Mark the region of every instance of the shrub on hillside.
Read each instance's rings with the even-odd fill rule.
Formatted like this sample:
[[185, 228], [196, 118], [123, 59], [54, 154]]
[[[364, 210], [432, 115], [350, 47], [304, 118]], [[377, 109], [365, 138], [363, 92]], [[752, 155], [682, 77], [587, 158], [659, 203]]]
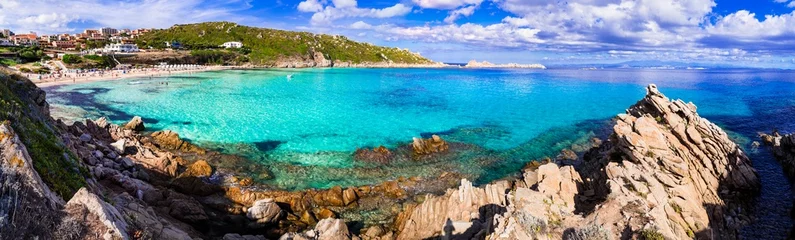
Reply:
[[80, 56], [72, 54], [67, 54], [62, 57], [62, 61], [67, 64], [75, 64], [80, 62], [81, 60]]

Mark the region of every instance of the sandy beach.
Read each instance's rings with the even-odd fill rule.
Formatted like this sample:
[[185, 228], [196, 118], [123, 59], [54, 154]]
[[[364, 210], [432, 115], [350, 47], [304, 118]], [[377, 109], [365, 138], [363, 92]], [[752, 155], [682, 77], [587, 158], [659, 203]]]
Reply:
[[22, 73], [22, 75], [28, 77], [39, 87], [46, 87], [70, 84], [124, 79], [146, 77], [160, 77], [179, 74], [232, 69], [236, 67], [230, 66], [195, 66], [197, 67], [168, 69], [160, 68], [147, 68], [127, 70], [111, 70], [83, 73], [68, 73], [60, 74], [56, 77], [48, 76], [44, 76], [40, 79], [38, 74], [26, 74]]

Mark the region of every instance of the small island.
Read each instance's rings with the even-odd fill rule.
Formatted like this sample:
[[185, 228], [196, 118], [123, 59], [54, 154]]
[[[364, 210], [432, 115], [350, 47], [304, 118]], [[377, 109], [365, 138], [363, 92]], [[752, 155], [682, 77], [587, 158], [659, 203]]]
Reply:
[[487, 61], [479, 62], [476, 60], [471, 60], [463, 67], [468, 68], [515, 68], [538, 69], [546, 69], [545, 65], [539, 64], [521, 64], [515, 63], [501, 64], [497, 64], [491, 63]]

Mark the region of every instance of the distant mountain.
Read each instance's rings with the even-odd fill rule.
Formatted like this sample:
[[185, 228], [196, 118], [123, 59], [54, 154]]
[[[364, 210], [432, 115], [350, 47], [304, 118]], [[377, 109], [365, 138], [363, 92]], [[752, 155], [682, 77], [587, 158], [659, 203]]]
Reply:
[[226, 42], [241, 42], [245, 49], [250, 49], [247, 55], [251, 62], [257, 64], [268, 63], [288, 59], [300, 59], [313, 58], [316, 53], [322, 53], [326, 59], [333, 61], [340, 61], [354, 63], [370, 63], [389, 62], [411, 64], [424, 64], [433, 63], [433, 61], [404, 49], [377, 46], [367, 43], [362, 43], [350, 40], [344, 36], [334, 36], [330, 35], [243, 26], [230, 22], [207, 22], [203, 23], [178, 25], [166, 29], [154, 30], [137, 38], [136, 43], [141, 47], [166, 48], [166, 42], [177, 42], [185, 49], [202, 49], [217, 48]]

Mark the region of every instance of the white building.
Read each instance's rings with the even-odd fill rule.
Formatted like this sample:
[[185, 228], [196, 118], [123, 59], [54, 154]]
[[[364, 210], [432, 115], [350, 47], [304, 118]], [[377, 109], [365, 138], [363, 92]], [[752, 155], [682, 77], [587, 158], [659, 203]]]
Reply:
[[221, 45], [221, 46], [225, 48], [239, 48], [243, 47], [243, 44], [240, 42], [227, 42]]
[[6, 39], [0, 39], [0, 46], [13, 46], [16, 45], [12, 42]]
[[106, 52], [138, 52], [139, 50], [136, 44], [125, 44], [115, 43], [117, 44], [112, 44], [106, 45], [103, 51]]

